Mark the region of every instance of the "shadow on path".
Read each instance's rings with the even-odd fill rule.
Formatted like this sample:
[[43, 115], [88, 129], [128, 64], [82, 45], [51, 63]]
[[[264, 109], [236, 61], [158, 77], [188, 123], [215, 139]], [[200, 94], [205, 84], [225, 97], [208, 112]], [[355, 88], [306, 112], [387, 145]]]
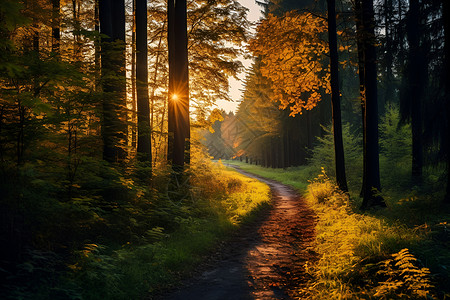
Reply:
[[189, 280], [186, 285], [163, 298], [170, 300], [213, 300], [220, 299], [227, 300], [250, 299], [290, 299], [299, 297], [299, 288], [305, 284], [308, 278], [305, 268], [305, 263], [314, 261], [315, 257], [314, 251], [310, 247], [314, 237], [315, 216], [312, 210], [308, 208], [303, 199], [289, 187], [277, 182], [260, 177], [243, 171], [235, 167], [237, 171], [245, 175], [259, 180], [269, 185], [273, 195], [273, 207], [262, 215], [258, 221], [244, 225], [235, 238], [225, 247], [221, 251], [221, 256], [210, 268], [199, 275]]

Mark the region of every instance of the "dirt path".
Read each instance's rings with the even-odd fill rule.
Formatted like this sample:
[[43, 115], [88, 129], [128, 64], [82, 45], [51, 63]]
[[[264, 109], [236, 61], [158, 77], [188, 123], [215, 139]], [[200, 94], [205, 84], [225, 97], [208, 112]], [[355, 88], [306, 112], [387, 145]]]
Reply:
[[169, 295], [164, 296], [164, 299], [177, 300], [211, 300], [220, 299], [227, 300], [250, 299], [293, 299], [299, 297], [297, 289], [306, 282], [305, 263], [314, 260], [314, 253], [309, 247], [314, 237], [314, 231], [315, 217], [313, 211], [308, 208], [301, 197], [290, 188], [277, 182], [261, 178], [238, 169], [236, 170], [247, 176], [259, 179], [270, 186], [273, 194], [274, 207], [260, 217], [260, 220], [245, 226], [229, 244], [223, 248], [220, 254], [220, 259], [216, 259], [210, 268], [188, 282], [185, 286]]

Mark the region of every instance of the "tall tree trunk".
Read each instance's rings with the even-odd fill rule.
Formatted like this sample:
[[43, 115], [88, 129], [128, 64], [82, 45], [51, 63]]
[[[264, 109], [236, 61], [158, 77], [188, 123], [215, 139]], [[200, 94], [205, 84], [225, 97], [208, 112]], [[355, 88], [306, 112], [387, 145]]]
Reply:
[[395, 91], [394, 86], [394, 79], [393, 72], [392, 68], [393, 64], [392, 33], [391, 25], [392, 21], [392, 11], [393, 7], [392, 4], [392, 0], [385, 0], [384, 3], [385, 9], [384, 7], [385, 13], [385, 29], [386, 51], [385, 60], [385, 90], [384, 105], [387, 105], [393, 101]]
[[103, 120], [102, 124], [103, 154], [104, 159], [109, 162], [118, 162], [125, 159], [126, 155], [123, 145], [126, 140], [125, 109], [125, 93], [126, 89], [125, 72], [125, 7], [124, 0], [99, 0], [99, 11], [100, 29], [102, 34], [107, 35], [101, 39], [101, 67], [103, 94]]
[[386, 206], [384, 200], [379, 194], [381, 187], [379, 169], [379, 155], [378, 132], [378, 114], [377, 91], [377, 76], [376, 53], [375, 22], [374, 17], [373, 0], [362, 0], [362, 19], [364, 40], [363, 40], [365, 75], [365, 120], [366, 124], [365, 128], [366, 132], [365, 140], [366, 146], [366, 180], [364, 190], [362, 208], [365, 209], [375, 206]]
[[338, 61], [337, 39], [336, 28], [336, 21], [335, 0], [327, 0], [328, 10], [328, 28], [329, 38], [330, 60], [331, 84], [331, 89], [332, 97], [331, 95], [334, 142], [335, 158], [336, 176], [336, 180], [339, 187], [342, 191], [346, 192], [348, 191], [346, 178], [344, 154], [341, 119], [340, 97], [339, 84]]
[[444, 200], [445, 203], [450, 204], [450, 2], [447, 0], [442, 0], [443, 4], [443, 10], [445, 43], [444, 47], [445, 63], [445, 87], [446, 89], [445, 98], [447, 117], [447, 141], [446, 139], [447, 147], [447, 181], [446, 194]]
[[190, 146], [189, 101], [189, 88], [188, 67], [187, 44], [187, 21], [186, 0], [170, 0], [168, 6], [168, 31], [169, 65], [169, 103], [168, 126], [169, 131], [168, 154], [168, 159], [172, 164], [175, 171], [181, 171], [185, 164], [189, 164], [190, 160]]
[[167, 159], [169, 163], [173, 163], [174, 149], [174, 136], [176, 128], [175, 123], [176, 118], [175, 113], [175, 108], [173, 98], [171, 100], [174, 89], [175, 58], [176, 51], [175, 48], [175, 33], [174, 29], [175, 25], [175, 17], [174, 13], [175, 7], [175, 0], [168, 0], [167, 16], [168, 24], [168, 30], [167, 34], [168, 44], [168, 63], [169, 67], [168, 90], [167, 111], [168, 127], [167, 152]]
[[143, 162], [149, 162], [151, 165], [152, 159], [150, 129], [150, 116], [148, 82], [148, 68], [147, 21], [147, 0], [136, 0], [136, 48], [137, 52], [136, 57], [136, 69], [137, 91], [138, 124], [138, 146], [137, 144], [138, 159]]
[[[177, 94], [179, 99], [176, 104], [177, 110], [179, 113], [178, 121], [179, 133], [179, 137], [175, 136], [175, 144], [179, 144], [180, 152], [179, 150], [180, 157], [179, 161], [181, 166], [183, 159], [185, 164], [190, 164], [190, 131], [189, 108], [189, 84], [188, 61], [188, 49], [187, 26], [187, 0], [176, 0], [175, 11], [176, 24], [175, 28], [177, 59], [177, 73], [174, 92]], [[178, 164], [178, 159], [174, 159], [175, 164]]]
[[424, 92], [426, 78], [427, 68], [426, 56], [423, 52], [423, 47], [420, 43], [421, 36], [420, 23], [420, 9], [418, 0], [410, 0], [410, 4], [407, 19], [407, 37], [409, 46], [408, 59], [408, 64], [406, 70], [407, 74], [405, 76], [408, 83], [404, 87], [403, 97], [402, 101], [404, 114], [410, 114], [412, 133], [412, 180], [413, 184], [418, 185], [422, 182], [423, 154], [423, 141], [422, 137], [423, 133], [422, 108], [422, 99]]
[[356, 23], [357, 39], [358, 63], [359, 87], [360, 92], [361, 110], [362, 125], [363, 139], [363, 169], [362, 188], [360, 193], [360, 197], [363, 197], [364, 193], [364, 189], [366, 184], [366, 160], [367, 162], [366, 154], [366, 138], [365, 105], [365, 84], [364, 55], [364, 47], [363, 43], [364, 39], [363, 30], [362, 17], [362, 13], [361, 0], [355, 0], [355, 13], [356, 15], [355, 19]]

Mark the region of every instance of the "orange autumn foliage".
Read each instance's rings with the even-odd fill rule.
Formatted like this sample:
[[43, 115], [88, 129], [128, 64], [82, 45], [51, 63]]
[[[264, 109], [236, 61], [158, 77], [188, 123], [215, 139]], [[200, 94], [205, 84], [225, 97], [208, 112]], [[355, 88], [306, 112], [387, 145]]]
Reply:
[[323, 92], [330, 94], [330, 85], [329, 64], [322, 61], [329, 52], [327, 42], [323, 38], [327, 30], [326, 20], [308, 13], [299, 13], [289, 12], [281, 18], [270, 14], [258, 25], [256, 38], [250, 41], [249, 49], [257, 56], [261, 57], [262, 62], [261, 71], [262, 75], [271, 80], [273, 92], [272, 100], [280, 103], [280, 108], [285, 110], [288, 106], [291, 111], [290, 116], [301, 114], [304, 109], [309, 110], [315, 107], [320, 100]]

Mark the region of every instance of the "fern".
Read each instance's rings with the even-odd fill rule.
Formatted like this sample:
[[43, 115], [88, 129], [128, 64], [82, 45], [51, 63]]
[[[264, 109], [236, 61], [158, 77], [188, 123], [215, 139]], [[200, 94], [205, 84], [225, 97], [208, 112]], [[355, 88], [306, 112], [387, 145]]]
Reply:
[[392, 254], [392, 257], [379, 263], [381, 269], [376, 273], [386, 279], [380, 282], [378, 286], [376, 287], [374, 296], [383, 299], [399, 298], [404, 299], [416, 299], [420, 298], [431, 299], [435, 299], [432, 295], [432, 291], [434, 287], [431, 281], [431, 277], [430, 270], [425, 267], [419, 268], [419, 261], [405, 248], [398, 252], [399, 253]]

